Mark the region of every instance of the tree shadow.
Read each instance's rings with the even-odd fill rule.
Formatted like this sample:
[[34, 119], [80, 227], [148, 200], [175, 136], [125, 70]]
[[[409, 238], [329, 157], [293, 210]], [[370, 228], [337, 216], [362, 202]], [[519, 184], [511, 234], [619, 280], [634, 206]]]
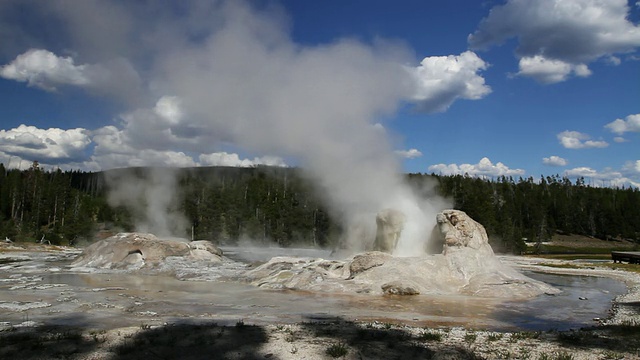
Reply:
[[415, 335], [408, 331], [391, 324], [360, 324], [338, 317], [331, 320], [305, 322], [301, 325], [317, 337], [332, 339], [333, 345], [346, 345], [349, 352], [354, 351], [357, 356], [351, 358], [368, 359], [428, 359], [437, 358], [460, 359], [483, 359], [471, 349], [463, 346], [448, 345], [422, 335]]
[[84, 328], [79, 326], [55, 325], [42, 325], [42, 326], [19, 328], [11, 328], [4, 331], [0, 332], [0, 358], [5, 359], [64, 359], [92, 352], [97, 348], [98, 343], [90, 338], [83, 336]]
[[268, 335], [263, 327], [252, 325], [246, 325], [242, 322], [238, 322], [235, 326], [220, 326], [215, 323], [203, 324], [176, 324], [141, 330], [131, 337], [125, 337], [121, 343], [112, 349], [114, 355], [110, 358], [115, 360], [138, 359], [184, 359], [188, 360], [207, 359], [262, 359], [266, 357], [274, 360], [278, 358], [268, 354], [259, 354], [259, 350], [262, 345], [268, 342]]
[[242, 320], [231, 326], [222, 326], [215, 323], [180, 323], [153, 327], [143, 324], [137, 329], [118, 331], [117, 336], [105, 330], [91, 328], [91, 319], [81, 315], [71, 315], [49, 319], [46, 325], [34, 326], [6, 326], [0, 327], [0, 359], [61, 359], [94, 358], [118, 360], [135, 359], [184, 359], [188, 360], [205, 359], [279, 359], [271, 354], [261, 354], [259, 350], [268, 340], [267, 332], [263, 327], [243, 324]]

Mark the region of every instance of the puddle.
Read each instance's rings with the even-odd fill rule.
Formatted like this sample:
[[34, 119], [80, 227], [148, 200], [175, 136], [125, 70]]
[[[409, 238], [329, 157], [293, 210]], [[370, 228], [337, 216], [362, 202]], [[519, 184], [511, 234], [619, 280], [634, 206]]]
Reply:
[[[557, 296], [544, 296], [526, 301], [504, 301], [461, 296], [415, 296], [411, 297], [325, 294], [317, 293], [265, 290], [235, 281], [222, 281], [215, 276], [213, 281], [182, 281], [170, 276], [115, 273], [75, 273], [67, 271], [69, 260], [53, 262], [49, 258], [46, 265], [41, 264], [43, 259], [20, 263], [10, 269], [0, 269], [0, 278], [10, 280], [0, 283], [0, 294], [3, 302], [22, 304], [23, 312], [0, 307], [0, 321], [21, 322], [26, 318], [53, 324], [73, 324], [96, 328], [135, 326], [145, 323], [156, 323], [184, 321], [213, 321], [232, 324], [242, 319], [247, 323], [288, 323], [304, 321], [315, 321], [338, 317], [368, 321], [396, 322], [417, 326], [462, 326], [500, 330], [540, 330], [577, 328], [596, 324], [592, 319], [607, 317], [613, 298], [626, 291], [624, 284], [613, 279], [581, 276], [568, 276], [527, 272], [528, 276], [551, 284], [564, 291]], [[264, 248], [227, 248], [225, 254], [234, 260], [246, 263], [264, 262], [273, 256], [302, 256], [329, 258], [329, 251], [315, 250]], [[243, 268], [232, 262], [226, 273], [239, 272]], [[30, 306], [30, 304], [46, 303], [52, 305], [47, 307]], [[211, 268], [212, 273], [223, 270]]]
[[595, 319], [608, 317], [614, 298], [626, 292], [626, 287], [623, 282], [608, 278], [589, 276], [581, 276], [549, 274], [533, 272], [522, 272], [527, 276], [547, 283], [563, 291], [559, 294], [552, 296], [544, 296], [522, 302], [505, 302], [492, 316], [499, 320], [511, 322], [521, 328], [532, 330], [547, 330], [551, 329], [564, 330], [579, 328], [596, 324]]

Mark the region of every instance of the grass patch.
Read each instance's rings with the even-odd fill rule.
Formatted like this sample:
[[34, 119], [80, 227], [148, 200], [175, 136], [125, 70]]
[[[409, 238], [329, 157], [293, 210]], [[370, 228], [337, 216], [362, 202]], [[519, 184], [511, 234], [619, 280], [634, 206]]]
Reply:
[[539, 338], [540, 334], [540, 332], [534, 331], [523, 331], [519, 332], [513, 333], [510, 336], [509, 341], [512, 342], [517, 342], [518, 340], [535, 339]]
[[595, 267], [615, 270], [620, 270], [637, 273], [640, 273], [640, 265], [636, 264], [618, 263], [605, 263], [601, 264], [593, 264], [591, 265]]
[[442, 334], [438, 332], [428, 331], [424, 331], [419, 335], [419, 339], [426, 341], [440, 342], [442, 339]]
[[472, 332], [467, 332], [469, 333], [466, 333], [464, 338], [465, 342], [470, 343], [471, 343], [475, 342], [477, 338], [477, 334], [476, 334]]
[[584, 267], [583, 266], [575, 264], [564, 264], [546, 263], [540, 263], [541, 267], [542, 266], [554, 268], [569, 269], [581, 269]]
[[618, 325], [613, 325], [612, 328], [616, 335], [637, 337], [640, 333], [640, 321], [633, 319], [629, 319], [631, 320], [626, 320], [622, 322]]
[[578, 254], [582, 259], [586, 255], [598, 255], [602, 256], [609, 255], [611, 251], [631, 251], [631, 248], [626, 248], [620, 249], [620, 247], [572, 247], [556, 245], [541, 245], [539, 250], [539, 254], [536, 254], [532, 251], [527, 252], [528, 255], [544, 256], [571, 255], [577, 256]]
[[347, 346], [343, 343], [335, 343], [337, 344], [333, 344], [326, 349], [325, 353], [334, 358], [338, 358], [346, 356], [348, 354], [348, 350]]
[[611, 260], [610, 252], [606, 253], [598, 254], [585, 254], [581, 253], [569, 254], [541, 254], [536, 257], [544, 258], [562, 260]]

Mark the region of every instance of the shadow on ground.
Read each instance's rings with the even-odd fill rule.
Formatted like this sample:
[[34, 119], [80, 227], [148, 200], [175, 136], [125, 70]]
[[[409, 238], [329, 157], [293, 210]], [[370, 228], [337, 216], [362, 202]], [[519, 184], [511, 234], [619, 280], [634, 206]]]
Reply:
[[242, 324], [240, 321], [236, 326], [220, 326], [216, 324], [177, 324], [151, 328], [141, 325], [140, 329], [130, 334], [125, 334], [117, 341], [108, 344], [106, 331], [90, 330], [77, 326], [44, 326], [28, 328], [16, 328], [0, 332], [0, 359], [108, 359], [115, 360], [138, 359], [261, 359], [268, 358], [276, 360], [277, 357], [258, 354], [259, 348], [268, 341], [267, 333], [262, 327]]
[[313, 349], [315, 358], [382, 359], [459, 359], [506, 358], [497, 356], [512, 353], [487, 351], [488, 341], [494, 348], [502, 344], [517, 349], [529, 346], [542, 346], [546, 343], [555, 343], [568, 353], [578, 350], [612, 355], [606, 358], [618, 358], [633, 357], [640, 353], [640, 327], [636, 322], [563, 332], [520, 332], [504, 336], [495, 332], [493, 341], [487, 334], [478, 334], [471, 330], [455, 342], [445, 341], [449, 334], [448, 330], [426, 329], [411, 329], [398, 325], [375, 323], [358, 323], [338, 317], [319, 319], [311, 316], [308, 321], [292, 327], [285, 325], [272, 326], [270, 331], [266, 327], [245, 324], [241, 321], [227, 326], [210, 323], [181, 323], [152, 327], [143, 324], [138, 328], [108, 331], [94, 330], [85, 325], [79, 326], [54, 325], [3, 329], [0, 333], [0, 359], [101, 359], [105, 360], [152, 359], [269, 359], [273, 360], [298, 358], [293, 351], [290, 356], [272, 347], [276, 354], [267, 353], [264, 346], [269, 340], [286, 342], [276, 346], [309, 347]]
[[67, 326], [41, 326], [31, 328], [6, 330], [0, 333], [0, 359], [66, 359], [79, 354], [84, 354], [93, 352], [98, 346], [97, 342], [83, 336], [84, 328], [76, 326], [71, 327]]
[[[384, 324], [382, 328], [377, 328], [372, 325], [359, 324], [340, 318], [336, 318], [331, 321], [302, 323], [305, 328], [317, 337], [333, 339], [333, 348], [338, 349], [342, 347], [347, 352], [355, 352], [356, 356], [351, 358], [362, 359], [478, 359], [483, 359], [474, 354], [472, 350], [463, 346], [451, 346], [437, 343], [432, 339], [419, 335], [417, 336], [400, 328], [394, 327], [390, 324]], [[331, 344], [327, 349], [327, 358], [336, 357], [331, 355]]]
[[[257, 353], [260, 347], [269, 340], [265, 330], [261, 327], [252, 325], [245, 325], [240, 322], [236, 326], [228, 327], [211, 324], [180, 324], [166, 326], [140, 331], [130, 338], [124, 339], [123, 343], [113, 349], [114, 355], [113, 359], [238, 359], [262, 359], [266, 357]], [[276, 359], [272, 355], [270, 359]]]

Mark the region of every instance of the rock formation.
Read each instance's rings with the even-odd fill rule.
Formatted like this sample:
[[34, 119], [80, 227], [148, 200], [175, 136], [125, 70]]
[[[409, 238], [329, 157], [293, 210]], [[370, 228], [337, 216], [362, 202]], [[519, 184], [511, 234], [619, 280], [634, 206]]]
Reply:
[[393, 209], [386, 209], [379, 212], [376, 217], [376, 226], [377, 224], [376, 236], [374, 244], [374, 250], [389, 253], [393, 253], [397, 245], [407, 217], [400, 211]]
[[[356, 255], [345, 260], [332, 260], [286, 257], [277, 257], [245, 274], [245, 279], [256, 286], [277, 289], [295, 289], [313, 291], [405, 295], [432, 294], [461, 294], [487, 297], [510, 298], [525, 298], [534, 297], [544, 293], [556, 293], [558, 290], [546, 284], [529, 278], [500, 262], [491, 249], [484, 227], [467, 216], [464, 212], [455, 210], [445, 210], [438, 215], [437, 219], [441, 235], [445, 238], [442, 254], [413, 257], [395, 257], [384, 252], [374, 251]], [[393, 238], [393, 231], [385, 231], [389, 238]], [[388, 221], [384, 225], [396, 224], [400, 222]]]
[[121, 233], [97, 242], [87, 247], [81, 255], [73, 262], [72, 266], [105, 269], [130, 270], [158, 270], [173, 259], [182, 259], [192, 261], [198, 261], [210, 263], [217, 263], [222, 261], [222, 251], [216, 247], [211, 242], [204, 240], [190, 242], [172, 239], [168, 240], [160, 239], [151, 234], [137, 233]]

